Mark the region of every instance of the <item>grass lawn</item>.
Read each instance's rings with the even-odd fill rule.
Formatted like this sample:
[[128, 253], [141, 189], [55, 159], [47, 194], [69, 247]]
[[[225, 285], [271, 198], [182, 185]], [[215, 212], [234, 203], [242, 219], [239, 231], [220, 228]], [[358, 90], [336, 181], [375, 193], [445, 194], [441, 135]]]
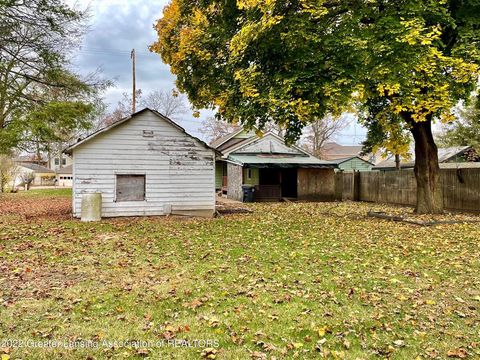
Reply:
[[[115, 219], [94, 223], [82, 223], [69, 217], [70, 201], [62, 189], [58, 194], [52, 191], [0, 196], [0, 343], [0, 354], [13, 359], [52, 359], [161, 358], [200, 359], [204, 357], [221, 359], [278, 358], [382, 359], [480, 358], [480, 224], [454, 224], [425, 227], [365, 217], [369, 209], [386, 209], [380, 205], [343, 203], [286, 203], [249, 205], [254, 213], [229, 215], [214, 219], [162, 218]], [[99, 348], [38, 348], [38, 345], [50, 341], [95, 345]], [[204, 347], [211, 340], [214, 349], [180, 346], [182, 338]], [[125, 346], [121, 341], [149, 341], [153, 345]], [[26, 341], [36, 341], [37, 347], [22, 347]], [[7, 343], [7, 339], [25, 342]], [[170, 346], [175, 339], [178, 347]]]

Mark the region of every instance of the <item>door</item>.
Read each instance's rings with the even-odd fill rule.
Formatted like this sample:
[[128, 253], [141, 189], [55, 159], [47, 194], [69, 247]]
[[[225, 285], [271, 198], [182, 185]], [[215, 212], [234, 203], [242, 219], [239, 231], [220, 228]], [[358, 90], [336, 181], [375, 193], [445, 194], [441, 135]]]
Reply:
[[282, 169], [281, 174], [281, 185], [282, 197], [287, 198], [297, 198], [297, 168], [288, 168], [286, 169]]
[[277, 201], [281, 199], [280, 171], [279, 169], [271, 168], [260, 168], [259, 171], [259, 184], [258, 189], [255, 194], [255, 199], [259, 201]]

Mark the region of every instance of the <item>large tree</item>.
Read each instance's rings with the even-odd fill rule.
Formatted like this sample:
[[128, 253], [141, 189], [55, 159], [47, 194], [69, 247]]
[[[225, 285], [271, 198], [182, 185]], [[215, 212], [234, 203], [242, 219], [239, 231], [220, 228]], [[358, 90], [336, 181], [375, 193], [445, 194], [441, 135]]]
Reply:
[[415, 140], [417, 192], [417, 213], [437, 213], [443, 211], [437, 150], [431, 129], [434, 119], [450, 120], [452, 107], [461, 99], [467, 97], [478, 79], [480, 5], [478, 0], [271, 0], [207, 0], [201, 1], [173, 0], [164, 10], [164, 16], [157, 22], [158, 41], [151, 46], [151, 50], [160, 54], [176, 76], [178, 89], [187, 93], [193, 106], [215, 108], [219, 117], [242, 124], [261, 126], [272, 119], [285, 127], [287, 140], [293, 141], [298, 138], [303, 128], [313, 119], [323, 118], [327, 114], [337, 115], [354, 105], [379, 97], [386, 101], [384, 112], [377, 115], [380, 119], [396, 113]]
[[60, 0], [24, 0], [0, 1], [0, 152], [6, 152], [26, 141], [48, 142], [56, 139], [59, 132], [73, 131], [89, 125], [85, 120], [93, 110], [91, 103], [96, 91], [108, 83], [99, 80], [97, 74], [91, 74], [85, 77], [81, 77], [73, 72], [68, 55], [78, 45], [85, 28], [86, 13], [70, 7]]

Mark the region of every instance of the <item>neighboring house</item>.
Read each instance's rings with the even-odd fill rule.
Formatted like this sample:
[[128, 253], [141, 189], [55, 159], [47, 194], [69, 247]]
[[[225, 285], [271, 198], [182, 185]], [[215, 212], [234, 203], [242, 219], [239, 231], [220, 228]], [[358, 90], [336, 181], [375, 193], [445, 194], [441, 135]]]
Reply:
[[356, 157], [358, 157], [369, 162], [373, 164], [381, 160], [380, 153], [372, 154], [361, 156], [362, 149], [362, 145], [341, 145], [335, 142], [327, 142], [323, 147], [321, 151], [321, 155], [322, 159], [331, 160], [341, 160]]
[[49, 167], [54, 170], [57, 171], [66, 167], [71, 166], [73, 162], [71, 157], [65, 154], [61, 153], [59, 154], [53, 154], [53, 155], [50, 159]]
[[332, 200], [335, 196], [335, 164], [328, 161], [318, 159], [297, 146], [286, 146], [284, 139], [273, 133], [268, 133], [260, 137], [251, 132], [240, 129], [210, 144], [222, 153], [222, 158], [217, 161], [216, 182], [216, 188], [227, 194], [227, 197], [236, 200], [243, 200], [243, 193], [242, 186], [248, 185], [254, 188], [254, 201], [277, 201], [283, 198], [298, 199]]
[[72, 187], [73, 183], [73, 180], [72, 165], [70, 165], [60, 168], [56, 171], [56, 185], [57, 185], [61, 187]]
[[[438, 157], [440, 165], [440, 168], [450, 168], [473, 167], [477, 166], [465, 166], [469, 163], [478, 163], [479, 158], [474, 149], [470, 146], [464, 146], [460, 147], [454, 147], [438, 148]], [[396, 169], [396, 165], [393, 156], [392, 156], [373, 167], [372, 170], [391, 171]], [[410, 152], [412, 154], [412, 159], [400, 163], [400, 169], [411, 169], [415, 167], [414, 149], [412, 148]]]
[[350, 157], [332, 160], [330, 161], [338, 166], [338, 170], [343, 171], [371, 171], [374, 164], [369, 162], [358, 156], [354, 156]]
[[[22, 175], [29, 173], [33, 173], [35, 177], [33, 183], [32, 181], [31, 186], [54, 186], [58, 185], [64, 187], [72, 187], [72, 180], [73, 178], [71, 165], [56, 168], [55, 170], [39, 164], [39, 163], [48, 164], [48, 161], [42, 160], [37, 161], [30, 156], [21, 156], [14, 159], [14, 161], [18, 168], [17, 175], [14, 182], [15, 187], [21, 186], [23, 183]], [[63, 159], [71, 159], [70, 157], [64, 156]], [[68, 164], [68, 161], [63, 162]]]
[[28, 163], [17, 163], [18, 168], [19, 168], [15, 182], [15, 186], [20, 186], [23, 182], [22, 178], [24, 174], [34, 174], [34, 179], [31, 186], [51, 186], [55, 185], [55, 172], [52, 170], [40, 165], [32, 163]]
[[212, 217], [215, 211], [215, 163], [216, 151], [200, 140], [186, 133], [184, 129], [171, 120], [157, 112], [149, 109], [144, 109], [95, 133], [64, 150], [73, 157], [73, 210], [75, 218], [81, 216], [81, 202], [83, 194], [100, 192], [102, 196], [102, 217], [128, 216], [164, 215], [173, 214]]

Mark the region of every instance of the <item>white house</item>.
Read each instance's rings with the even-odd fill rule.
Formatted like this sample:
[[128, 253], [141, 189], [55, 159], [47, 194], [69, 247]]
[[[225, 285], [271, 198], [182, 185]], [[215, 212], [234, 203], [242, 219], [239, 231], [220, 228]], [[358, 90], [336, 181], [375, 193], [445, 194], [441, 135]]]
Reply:
[[162, 215], [172, 214], [211, 217], [215, 211], [215, 161], [216, 151], [200, 140], [186, 133], [184, 129], [158, 112], [148, 109], [144, 109], [103, 129], [76, 143], [64, 151], [73, 157], [73, 210], [75, 218], [81, 216], [81, 200], [83, 194], [99, 192], [102, 194], [102, 217]]
[[55, 172], [52, 170], [40, 165], [33, 163], [28, 163], [17, 163], [17, 169], [16, 174], [14, 182], [15, 187], [22, 186], [25, 177], [29, 174], [33, 177], [33, 182], [32, 180], [31, 186], [53, 186], [55, 183]]

